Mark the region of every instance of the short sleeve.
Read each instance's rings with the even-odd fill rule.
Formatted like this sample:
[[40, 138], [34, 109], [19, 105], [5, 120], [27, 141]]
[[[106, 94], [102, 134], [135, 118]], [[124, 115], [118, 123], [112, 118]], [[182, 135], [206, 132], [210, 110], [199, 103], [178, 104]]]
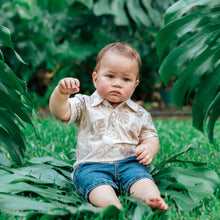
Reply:
[[69, 102], [71, 109], [71, 115], [70, 119], [71, 120], [64, 122], [68, 124], [71, 123], [77, 123], [79, 122], [82, 115], [83, 110], [85, 101], [84, 100], [83, 96], [80, 94], [78, 94], [73, 97], [74, 98], [69, 98]]
[[153, 136], [157, 137], [158, 135], [157, 131], [153, 123], [151, 116], [149, 112], [145, 111], [145, 112], [142, 117], [143, 117], [143, 118], [142, 122], [143, 121], [140, 133], [139, 140], [142, 141], [146, 139], [146, 138], [153, 137]]

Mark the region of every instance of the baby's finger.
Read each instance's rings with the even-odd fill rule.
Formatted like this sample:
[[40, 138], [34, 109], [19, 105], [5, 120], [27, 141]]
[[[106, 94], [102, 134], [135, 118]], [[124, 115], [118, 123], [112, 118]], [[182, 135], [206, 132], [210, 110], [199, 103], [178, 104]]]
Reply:
[[65, 82], [64, 80], [60, 80], [59, 84], [60, 88], [64, 89], [66, 87]]
[[142, 146], [140, 145], [136, 147], [135, 152], [136, 156], [140, 155], [143, 151]]
[[71, 89], [78, 90], [79, 86], [79, 82], [78, 79], [70, 79], [70, 83]]
[[70, 87], [72, 89], [76, 88], [75, 81], [76, 80], [72, 79], [69, 81]]
[[149, 154], [145, 152], [143, 152], [137, 156], [137, 160], [141, 161], [142, 160], [146, 158], [149, 158]]
[[80, 83], [78, 79], [75, 79], [75, 83], [76, 87], [80, 88], [78, 87], [80, 87]]
[[66, 88], [70, 89], [72, 87], [71, 84], [71, 80], [70, 79], [66, 79], [65, 82], [65, 84]]
[[138, 162], [141, 163], [145, 165], [147, 165], [151, 163], [152, 162], [152, 158], [149, 158], [147, 157], [143, 159]]

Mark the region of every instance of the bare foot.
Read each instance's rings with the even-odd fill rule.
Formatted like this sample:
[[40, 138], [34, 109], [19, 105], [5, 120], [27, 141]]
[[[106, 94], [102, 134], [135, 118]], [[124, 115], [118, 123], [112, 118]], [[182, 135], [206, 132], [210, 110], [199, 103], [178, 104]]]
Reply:
[[153, 210], [160, 210], [158, 209], [163, 210], [167, 210], [168, 208], [168, 206], [165, 202], [161, 197], [153, 197], [152, 199], [151, 197], [147, 203]]

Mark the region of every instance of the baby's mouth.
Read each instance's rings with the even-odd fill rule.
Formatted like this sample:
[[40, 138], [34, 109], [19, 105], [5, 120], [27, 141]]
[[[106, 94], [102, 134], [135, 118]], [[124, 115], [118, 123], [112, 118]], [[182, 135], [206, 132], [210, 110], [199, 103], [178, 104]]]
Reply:
[[116, 95], [120, 95], [120, 92], [118, 90], [114, 90], [110, 92], [111, 94]]

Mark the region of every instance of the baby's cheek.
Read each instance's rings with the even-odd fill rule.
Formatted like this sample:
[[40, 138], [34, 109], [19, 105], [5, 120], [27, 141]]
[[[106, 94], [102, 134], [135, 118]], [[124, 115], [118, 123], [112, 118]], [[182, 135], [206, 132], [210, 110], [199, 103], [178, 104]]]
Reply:
[[132, 96], [133, 90], [132, 88], [128, 88], [124, 90], [124, 96], [126, 100], [130, 98]]
[[104, 99], [106, 94], [108, 90], [108, 89], [107, 85], [103, 83], [104, 84], [100, 85], [96, 88], [100, 96]]

